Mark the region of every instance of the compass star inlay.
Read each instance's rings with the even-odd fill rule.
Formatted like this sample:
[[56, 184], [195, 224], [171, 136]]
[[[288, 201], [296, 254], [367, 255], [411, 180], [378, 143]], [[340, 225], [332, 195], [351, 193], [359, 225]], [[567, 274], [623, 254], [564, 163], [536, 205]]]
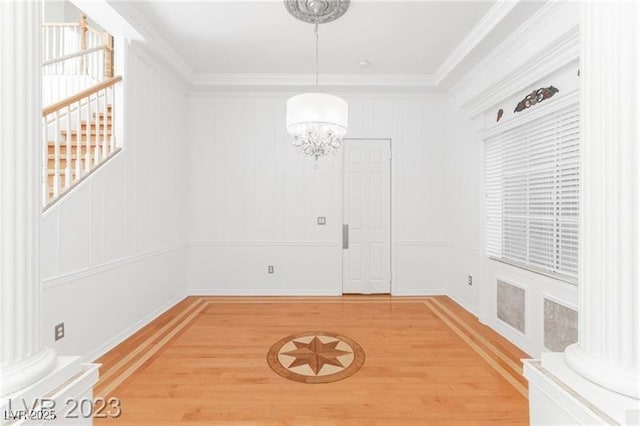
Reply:
[[307, 364], [311, 369], [317, 375], [325, 364], [331, 365], [344, 368], [345, 366], [336, 358], [342, 355], [347, 355], [353, 352], [336, 349], [337, 344], [341, 342], [337, 340], [329, 343], [324, 343], [315, 335], [310, 343], [305, 343], [299, 342], [294, 340], [295, 350], [284, 352], [281, 354], [295, 357], [294, 361], [287, 367], [290, 368]]
[[340, 334], [325, 332], [305, 332], [283, 338], [272, 346], [267, 355], [267, 361], [272, 370], [283, 377], [291, 380], [309, 383], [326, 383], [341, 380], [352, 375], [360, 369], [364, 363], [364, 351], [356, 342], [349, 338]]

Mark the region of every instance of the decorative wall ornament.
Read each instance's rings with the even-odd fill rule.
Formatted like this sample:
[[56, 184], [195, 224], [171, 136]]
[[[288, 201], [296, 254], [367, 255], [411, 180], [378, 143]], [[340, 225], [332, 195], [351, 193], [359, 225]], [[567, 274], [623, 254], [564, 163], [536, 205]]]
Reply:
[[550, 87], [534, 90], [523, 99], [519, 102], [513, 112], [519, 112], [524, 110], [546, 99], [550, 98], [560, 91], [553, 86], [548, 86]]
[[496, 122], [499, 122], [503, 115], [504, 111], [502, 108], [500, 108], [497, 113]]

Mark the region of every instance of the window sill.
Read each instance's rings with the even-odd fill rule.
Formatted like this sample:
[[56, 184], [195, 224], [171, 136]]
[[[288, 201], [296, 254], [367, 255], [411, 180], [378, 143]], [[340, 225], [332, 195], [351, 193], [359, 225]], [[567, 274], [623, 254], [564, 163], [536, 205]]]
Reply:
[[498, 258], [493, 256], [488, 256], [489, 259], [494, 261], [512, 266], [521, 269], [540, 275], [554, 279], [574, 286], [578, 286], [578, 280], [575, 278], [567, 276], [567, 275], [551, 273], [520, 263], [506, 259], [502, 258]]

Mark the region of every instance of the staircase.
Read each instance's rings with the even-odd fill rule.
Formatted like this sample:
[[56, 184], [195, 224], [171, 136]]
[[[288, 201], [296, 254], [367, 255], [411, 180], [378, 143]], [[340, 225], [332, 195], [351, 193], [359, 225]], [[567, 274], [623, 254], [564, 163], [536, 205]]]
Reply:
[[[45, 209], [49, 207], [120, 151], [115, 142], [114, 112], [116, 85], [123, 79], [119, 76], [113, 77], [113, 38], [107, 32], [97, 37], [98, 32], [88, 27], [86, 17], [82, 17], [80, 24], [44, 24], [45, 59], [43, 63], [43, 77], [51, 86], [43, 98], [44, 104], [57, 100], [43, 109], [43, 205]], [[76, 42], [78, 51], [69, 53]], [[65, 45], [48, 46], [49, 43]], [[60, 34], [70, 36], [66, 40]], [[103, 39], [105, 44], [96, 44]]]
[[[114, 154], [118, 152], [119, 148], [113, 149], [112, 144], [107, 142], [113, 137], [112, 105], [107, 104], [107, 113], [92, 113], [91, 121], [81, 120], [80, 125], [80, 135], [78, 139], [78, 130], [60, 130], [59, 152], [56, 156], [56, 141], [48, 140], [47, 153], [47, 164], [48, 200], [52, 201], [55, 197], [54, 191], [56, 175], [56, 159], [58, 159], [57, 169], [59, 173], [59, 179], [70, 188], [77, 184], [84, 176], [88, 172]], [[69, 173], [69, 181], [67, 185], [67, 173]], [[66, 155], [69, 148], [70, 155]]]

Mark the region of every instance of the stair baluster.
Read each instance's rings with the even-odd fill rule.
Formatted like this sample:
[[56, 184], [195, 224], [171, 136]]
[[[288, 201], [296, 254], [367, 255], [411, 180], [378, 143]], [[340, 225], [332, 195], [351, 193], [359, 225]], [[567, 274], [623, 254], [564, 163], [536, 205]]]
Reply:
[[102, 158], [107, 158], [108, 152], [108, 135], [107, 131], [108, 127], [107, 118], [107, 92], [106, 88], [103, 92], [103, 104], [102, 127], [100, 127], [100, 120], [98, 120], [98, 124], [96, 127], [96, 132], [99, 133], [102, 131], [103, 135], [102, 136]]
[[66, 129], [65, 144], [66, 148], [65, 157], [64, 180], [64, 184], [65, 188], [71, 186], [71, 147], [72, 143], [71, 136], [71, 111], [70, 107], [67, 107], [66, 118]]
[[[81, 171], [82, 173], [81, 164], [81, 148], [82, 138], [77, 136], [76, 141], [75, 166], [75, 179], [77, 180], [81, 178]], [[82, 103], [80, 99], [77, 103], [77, 120], [76, 118], [77, 127], [76, 134], [79, 135], [81, 134], [82, 126]]]
[[[92, 165], [91, 158], [91, 149], [90, 140], [88, 137], [86, 141], [85, 166], [85, 173], [89, 173], [90, 170]], [[92, 115], [91, 101], [90, 96], [87, 99], [88, 115], [88, 119], [93, 116]]]
[[[97, 131], [95, 139], [94, 152], [93, 165], [96, 166], [100, 161], [100, 133]], [[99, 125], [99, 112], [100, 108], [99, 103], [99, 92], [95, 93], [95, 99], [96, 121]], [[90, 142], [93, 136], [90, 131], [87, 131], [87, 138]]]
[[50, 192], [48, 176], [49, 158], [49, 149], [47, 129], [47, 118], [43, 116], [42, 122], [44, 131], [42, 132], [43, 144], [43, 149], [42, 156], [43, 160], [42, 164], [44, 165], [41, 170], [42, 188], [42, 204], [45, 205], [47, 204]]
[[55, 113], [54, 136], [54, 159], [53, 192], [53, 196], [56, 197], [60, 194], [60, 177], [59, 175], [60, 171], [60, 166], [59, 162], [60, 158], [60, 124], [60, 114], [59, 110]]

